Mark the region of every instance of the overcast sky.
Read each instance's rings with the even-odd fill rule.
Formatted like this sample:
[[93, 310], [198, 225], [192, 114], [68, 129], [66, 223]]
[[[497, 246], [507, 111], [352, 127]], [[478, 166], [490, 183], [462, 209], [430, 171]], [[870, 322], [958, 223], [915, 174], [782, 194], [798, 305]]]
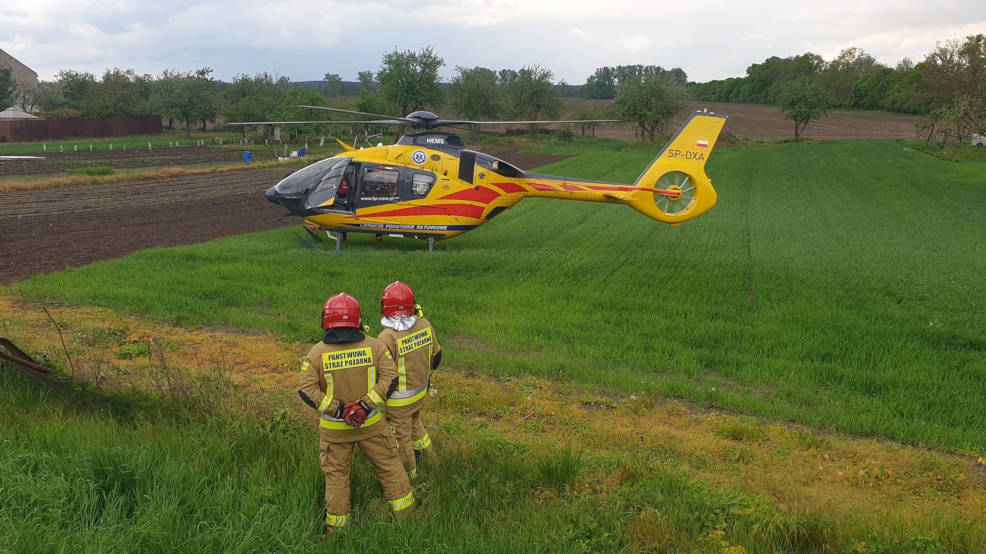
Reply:
[[906, 56], [918, 62], [941, 41], [986, 32], [986, 0], [901, 0], [746, 1], [530, 0], [381, 0], [377, 1], [225, 0], [1, 0], [0, 5], [0, 47], [39, 73], [40, 80], [51, 80], [61, 68], [101, 74], [106, 68], [132, 69], [157, 76], [165, 69], [187, 71], [209, 66], [218, 79], [229, 80], [238, 75], [267, 72], [297, 81], [322, 79], [327, 71], [355, 81], [358, 70], [377, 70], [385, 52], [433, 46], [446, 63], [441, 75], [447, 80], [454, 75], [456, 66], [516, 69], [537, 63], [571, 84], [581, 84], [600, 65], [650, 64], [684, 69], [691, 80], [700, 82], [744, 75], [747, 67], [773, 55], [784, 57], [811, 51], [831, 60], [842, 48], [856, 45], [891, 67]]

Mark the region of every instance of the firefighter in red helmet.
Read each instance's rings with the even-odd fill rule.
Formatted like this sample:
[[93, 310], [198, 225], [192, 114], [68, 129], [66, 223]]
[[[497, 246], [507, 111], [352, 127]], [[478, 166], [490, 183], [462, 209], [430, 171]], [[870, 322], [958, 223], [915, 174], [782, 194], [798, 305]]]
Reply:
[[350, 512], [350, 470], [354, 446], [358, 445], [361, 452], [371, 463], [394, 512], [405, 512], [414, 502], [408, 477], [400, 460], [393, 431], [383, 420], [382, 411], [389, 386], [397, 377], [397, 369], [389, 351], [379, 340], [362, 334], [361, 311], [356, 299], [343, 292], [328, 299], [323, 308], [322, 327], [325, 332], [322, 341], [313, 346], [302, 362], [299, 393], [303, 401], [318, 412], [320, 431], [320, 464], [325, 474], [326, 532], [347, 525]]
[[418, 464], [422, 451], [432, 457], [431, 440], [421, 418], [422, 401], [428, 390], [431, 370], [437, 369], [441, 359], [441, 349], [432, 325], [421, 314], [415, 303], [414, 293], [409, 286], [397, 280], [387, 286], [381, 295], [381, 309], [383, 330], [378, 337], [386, 346], [397, 362], [397, 381], [386, 402], [386, 417], [395, 430], [401, 459], [411, 478], [416, 478]]

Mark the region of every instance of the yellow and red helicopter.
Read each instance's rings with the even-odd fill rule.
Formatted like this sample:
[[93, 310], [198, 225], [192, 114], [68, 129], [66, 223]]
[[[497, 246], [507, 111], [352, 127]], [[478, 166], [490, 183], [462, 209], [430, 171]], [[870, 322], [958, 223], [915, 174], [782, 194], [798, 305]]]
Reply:
[[[435, 241], [455, 237], [486, 223], [527, 197], [538, 197], [625, 204], [655, 220], [676, 225], [700, 215], [716, 204], [717, 194], [704, 170], [726, 118], [710, 112], [694, 112], [633, 184], [600, 182], [528, 172], [493, 156], [467, 149], [460, 136], [436, 130], [448, 126], [557, 123], [565, 121], [478, 122], [440, 119], [429, 111], [416, 111], [403, 118], [313, 106], [305, 106], [386, 119], [355, 121], [276, 122], [280, 124], [384, 124], [409, 126], [418, 131], [401, 136], [394, 145], [356, 149], [339, 140], [345, 150], [338, 155], [318, 161], [286, 177], [266, 192], [267, 199], [288, 209], [291, 214], [303, 217], [310, 235], [314, 229], [337, 233], [337, 249], [347, 233], [357, 232], [428, 239], [430, 250]], [[270, 125], [274, 122], [253, 122], [240, 125]]]

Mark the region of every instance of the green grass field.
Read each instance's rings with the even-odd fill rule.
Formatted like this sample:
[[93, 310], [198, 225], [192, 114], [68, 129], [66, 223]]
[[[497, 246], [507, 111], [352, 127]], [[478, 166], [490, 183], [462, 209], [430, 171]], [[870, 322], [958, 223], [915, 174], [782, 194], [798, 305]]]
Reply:
[[[620, 392], [669, 395], [733, 411], [969, 453], [986, 452], [986, 238], [984, 164], [941, 162], [900, 142], [808, 143], [718, 149], [707, 168], [721, 196], [713, 211], [676, 229], [658, 224], [625, 207], [529, 199], [491, 223], [428, 253], [421, 242], [393, 238], [378, 246], [362, 235], [350, 239], [342, 253], [304, 251], [288, 230], [241, 236], [188, 247], [146, 251], [121, 259], [13, 284], [11, 292], [33, 299], [107, 307], [185, 325], [268, 330], [287, 340], [316, 340], [320, 306], [326, 297], [342, 289], [356, 295], [378, 332], [375, 311], [381, 289], [396, 278], [410, 283], [447, 344], [447, 363], [458, 370], [505, 376], [529, 374]], [[581, 154], [540, 171], [632, 183], [653, 153], [600, 141], [552, 147]]]

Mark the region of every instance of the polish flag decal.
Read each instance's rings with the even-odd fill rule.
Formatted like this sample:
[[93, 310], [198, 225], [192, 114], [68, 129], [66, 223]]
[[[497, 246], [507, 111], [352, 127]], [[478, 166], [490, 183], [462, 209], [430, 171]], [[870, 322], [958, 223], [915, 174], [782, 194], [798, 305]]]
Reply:
[[701, 147], [706, 148], [708, 147], [708, 141], [706, 140], [698, 140], [697, 143], [697, 147]]

